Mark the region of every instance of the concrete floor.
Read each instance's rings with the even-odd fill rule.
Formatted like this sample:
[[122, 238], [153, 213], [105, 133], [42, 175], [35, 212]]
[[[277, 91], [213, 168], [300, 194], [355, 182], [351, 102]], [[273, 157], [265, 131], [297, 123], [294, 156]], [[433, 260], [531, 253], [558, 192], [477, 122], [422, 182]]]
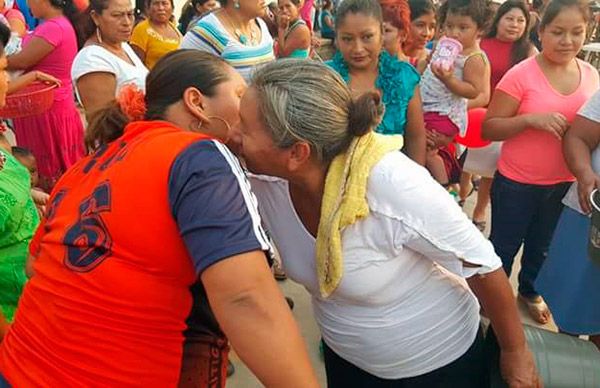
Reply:
[[[313, 318], [310, 297], [303, 287], [289, 280], [280, 283], [283, 293], [287, 296], [292, 297], [295, 303], [295, 307], [293, 313], [301, 328], [302, 334], [305, 339], [308, 349], [310, 358], [323, 387], [326, 387], [326, 382], [324, 366], [319, 354], [319, 343], [320, 337], [318, 328]], [[236, 370], [235, 374], [228, 380], [227, 384], [228, 388], [246, 388], [263, 387], [260, 383], [238, 358], [234, 353], [230, 359], [234, 363]], [[540, 325], [531, 320], [523, 306], [519, 305], [522, 321], [524, 323], [534, 326], [542, 327], [549, 330], [556, 331], [556, 327], [552, 321], [546, 325]], [[516, 277], [520, 267], [520, 257], [521, 253], [519, 252], [511, 278], [511, 283], [516, 291], [517, 282]], [[476, 194], [470, 196], [465, 204], [464, 209], [466, 213], [470, 216], [474, 207], [476, 198]], [[488, 206], [487, 217], [488, 220], [487, 225], [486, 236], [489, 235], [489, 229], [490, 225], [489, 216], [490, 210]]]

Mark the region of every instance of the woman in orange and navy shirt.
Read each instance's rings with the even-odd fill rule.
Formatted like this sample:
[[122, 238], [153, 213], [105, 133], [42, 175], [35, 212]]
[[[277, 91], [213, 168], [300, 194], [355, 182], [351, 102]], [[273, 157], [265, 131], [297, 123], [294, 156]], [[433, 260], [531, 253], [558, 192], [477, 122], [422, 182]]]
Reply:
[[[221, 59], [197, 51], [181, 50], [164, 56], [147, 78], [145, 104], [127, 105], [128, 118], [117, 103], [98, 114], [90, 127], [90, 140], [96, 151], [73, 166], [59, 181], [51, 196], [49, 209], [30, 246], [35, 274], [26, 286], [14, 322], [0, 348], [0, 385], [25, 386], [177, 386], [181, 375], [194, 375], [197, 380], [180, 383], [225, 387], [226, 348], [222, 347], [219, 354], [199, 354], [192, 372], [181, 371], [186, 318], [196, 297], [210, 316], [195, 323], [209, 327], [209, 319], [216, 319], [218, 333], [207, 332], [205, 341], [226, 342], [221, 328], [244, 360], [265, 386], [317, 386], [299, 331], [286, 304], [273, 279], [263, 252], [269, 248], [256, 208], [256, 201], [236, 159], [217, 138], [226, 139], [228, 123], [235, 121], [245, 83], [239, 75]], [[125, 125], [145, 107], [145, 120]], [[260, 350], [269, 343], [269, 352]]]

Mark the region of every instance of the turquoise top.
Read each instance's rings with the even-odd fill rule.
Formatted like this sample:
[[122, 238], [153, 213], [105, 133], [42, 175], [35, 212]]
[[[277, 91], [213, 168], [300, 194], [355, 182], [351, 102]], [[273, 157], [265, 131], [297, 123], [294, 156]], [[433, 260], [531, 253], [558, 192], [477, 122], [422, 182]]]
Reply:
[[332, 36], [336, 34], [335, 33], [334, 29], [330, 28], [325, 22], [325, 18], [327, 17], [331, 18], [332, 22], [334, 20], [333, 16], [329, 10], [322, 10], [321, 14], [320, 15], [320, 26], [322, 35]]
[[[385, 111], [383, 119], [379, 126], [377, 127], [376, 132], [384, 134], [404, 134], [405, 127], [407, 119], [407, 111], [408, 105], [414, 94], [415, 89], [418, 85], [420, 80], [420, 76], [414, 67], [406, 62], [400, 61], [396, 58], [388, 54], [386, 50], [379, 55], [378, 74], [375, 87], [382, 92], [382, 101], [385, 107]], [[337, 51], [332, 60], [326, 62], [326, 64], [339, 73], [347, 84], [350, 80], [349, 69], [340, 52]]]
[[[305, 49], [296, 49], [287, 56], [285, 57], [288, 58], [305, 59], [309, 57], [310, 53], [310, 47]], [[284, 40], [288, 40], [287, 39], [290, 33], [300, 25], [306, 25], [306, 22], [300, 18], [299, 18], [289, 26], [284, 36]]]
[[294, 58], [301, 59], [305, 59], [309, 57], [310, 51], [309, 49], [295, 49], [291, 54], [286, 57], [289, 58]]

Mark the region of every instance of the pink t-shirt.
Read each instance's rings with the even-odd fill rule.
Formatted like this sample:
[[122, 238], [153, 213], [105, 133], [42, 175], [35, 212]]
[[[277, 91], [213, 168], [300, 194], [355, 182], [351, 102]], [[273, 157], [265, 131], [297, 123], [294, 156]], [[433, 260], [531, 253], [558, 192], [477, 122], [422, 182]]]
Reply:
[[41, 38], [54, 47], [54, 50], [27, 71], [38, 70], [47, 73], [61, 80], [62, 86], [55, 90], [55, 100], [60, 101], [64, 100], [68, 98], [73, 99], [73, 88], [71, 78], [71, 68], [75, 57], [77, 53], [77, 40], [74, 28], [66, 17], [63, 16], [46, 20], [34, 30], [32, 34], [26, 35], [23, 41], [23, 47], [26, 47], [33, 37]]
[[301, 17], [306, 23], [311, 32], [313, 28], [312, 23], [312, 11], [314, 7], [314, 0], [306, 0], [303, 6], [300, 10], [300, 13]]
[[[585, 103], [599, 89], [599, 78], [597, 70], [586, 62], [577, 59], [581, 75], [579, 87], [569, 95], [562, 95], [551, 86], [534, 56], [525, 60], [511, 68], [497, 85], [497, 90], [501, 90], [521, 102], [517, 114], [558, 112], [564, 115], [568, 121], [572, 122], [577, 112]], [[508, 178], [518, 182], [528, 184], [547, 185], [575, 180], [564, 160], [561, 141], [548, 132], [532, 128], [527, 128], [516, 135], [504, 141], [498, 163], [498, 171]]]

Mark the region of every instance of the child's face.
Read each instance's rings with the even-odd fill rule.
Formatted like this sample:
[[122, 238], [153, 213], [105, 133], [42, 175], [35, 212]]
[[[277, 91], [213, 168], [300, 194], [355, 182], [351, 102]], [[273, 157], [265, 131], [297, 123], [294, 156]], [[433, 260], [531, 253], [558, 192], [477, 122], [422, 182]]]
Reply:
[[446, 37], [452, 38], [457, 40], [463, 45], [463, 50], [471, 48], [476, 44], [481, 32], [478, 27], [477, 24], [470, 16], [448, 13], [443, 28], [443, 32]]
[[434, 36], [436, 28], [436, 18], [434, 12], [430, 12], [422, 15], [415, 19], [411, 22], [409, 43], [414, 47], [417, 47], [421, 49], [425, 48], [426, 45]]
[[6, 72], [7, 64], [7, 60], [2, 48], [2, 53], [0, 57], [0, 108], [5, 106], [6, 100], [6, 96], [8, 85], [8, 77]]
[[39, 174], [36, 160], [34, 156], [31, 155], [23, 157], [17, 157], [20, 163], [26, 167], [30, 173], [31, 177], [31, 186], [36, 187], [39, 182]]
[[402, 32], [392, 24], [388, 22], [384, 22], [383, 27], [384, 33], [383, 35], [384, 47], [389, 53], [393, 55], [397, 54], [399, 43], [401, 44], [405, 42], [406, 38], [406, 34], [402, 31]]

